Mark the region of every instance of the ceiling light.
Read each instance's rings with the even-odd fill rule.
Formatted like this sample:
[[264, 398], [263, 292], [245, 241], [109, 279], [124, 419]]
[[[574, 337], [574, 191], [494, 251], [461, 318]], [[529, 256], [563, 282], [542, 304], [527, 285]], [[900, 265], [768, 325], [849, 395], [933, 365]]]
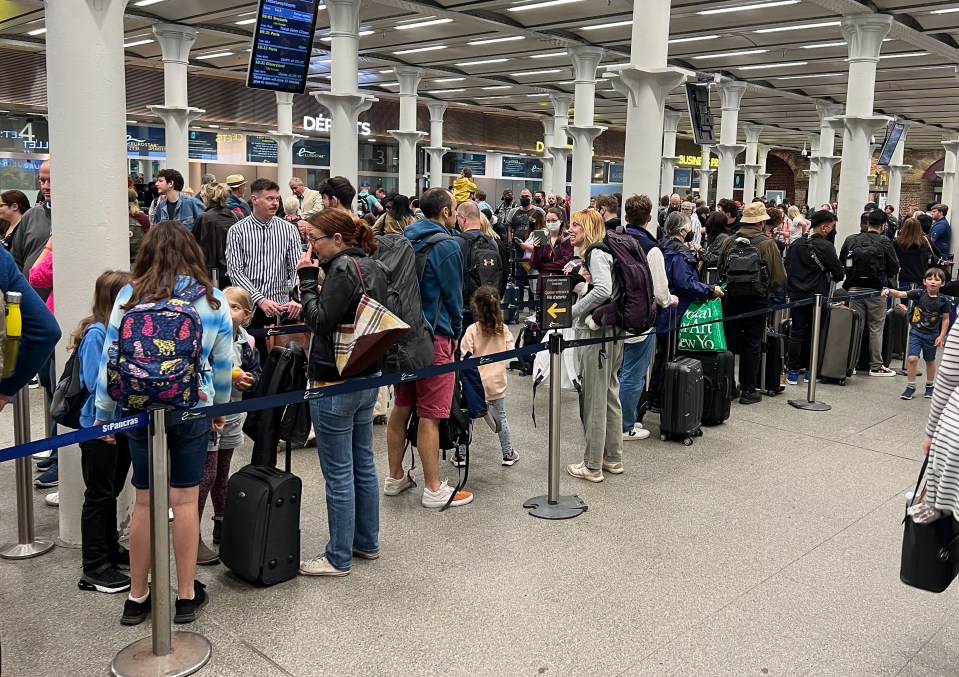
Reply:
[[126, 122], [128, 124], [137, 124], [137, 121], [128, 119]]
[[524, 40], [526, 36], [519, 35], [517, 36], [511, 36], [476, 40], [470, 41], [466, 44], [473, 46], [477, 46], [496, 43], [513, 41]]
[[394, 55], [399, 55], [432, 51], [440, 50], [446, 48], [446, 45], [436, 45], [432, 46], [424, 47], [402, 50], [393, 52]]
[[549, 95], [548, 93], [534, 93], [532, 94], [531, 94], [524, 95], [529, 98], [538, 97], [550, 96]]
[[698, 36], [681, 38], [669, 39], [668, 42], [670, 44], [675, 44], [691, 42], [712, 40], [717, 39], [721, 36], [714, 34], [710, 34], [708, 35]]
[[380, 74], [389, 74], [393, 73], [393, 69], [391, 68], [389, 69], [387, 69], [376, 71]]
[[198, 55], [196, 58], [199, 60], [203, 60], [224, 57], [231, 56], [235, 53], [231, 51], [223, 51], [221, 52], [215, 52], [202, 55]]
[[128, 43], [124, 43], [123, 47], [128, 48], [142, 45], [154, 42], [154, 39], [139, 39], [141, 40], [136, 40]]
[[735, 12], [769, 8], [797, 4], [801, 1], [799, 0], [773, 0], [775, 1], [765, 2], [757, 4], [728, 7], [698, 11], [697, 15], [708, 15]]
[[560, 51], [544, 53], [534, 55], [530, 55], [529, 58], [535, 59], [555, 57], [561, 56], [565, 56], [569, 53], [566, 50]]
[[432, 94], [451, 93], [456, 93], [465, 91], [465, 88], [454, 88], [450, 89], [431, 90], [426, 93]]
[[467, 78], [463, 77], [452, 77], [448, 78], [434, 79], [433, 82], [435, 83], [444, 83], [464, 81]]
[[747, 55], [767, 53], [770, 50], [764, 49], [749, 49], [747, 50], [742, 50], [707, 54], [698, 56], [693, 56], [692, 59], [706, 59], [730, 57], [743, 56]]
[[489, 96], [477, 97], [477, 100], [498, 100], [502, 99], [511, 98], [506, 96], [499, 95], [497, 96]]
[[367, 141], [372, 142], [376, 142], [376, 139], [374, 138], [369, 138], [368, 136]]
[[461, 62], [455, 64], [458, 66], [468, 66], [483, 65], [497, 63], [502, 63], [506, 62], [510, 60], [509, 58], [497, 58], [495, 59], [490, 59], [473, 61]]
[[412, 23], [395, 24], [395, 29], [400, 30], [418, 28], [442, 24], [449, 23], [454, 20], [450, 18], [440, 18]]
[[933, 14], [942, 14], [959, 12], [959, 7], [950, 8], [944, 9], [934, 10], [929, 13]]
[[486, 91], [501, 90], [509, 89], [513, 87], [513, 85], [499, 85], [497, 86], [490, 86], [482, 87], [482, 90]]
[[752, 32], [759, 34], [780, 32], [802, 30], [806, 29], [836, 26], [840, 25], [841, 21], [826, 21], [822, 22], [787, 26], [779, 26], [771, 28], [758, 29]]
[[923, 51], [917, 51], [915, 52], [895, 53], [880, 55], [879, 58], [882, 59], [905, 58], [925, 56], [930, 53]]
[[523, 71], [512, 73], [511, 72], [511, 76], [515, 77], [536, 75], [561, 73], [565, 69], [545, 69], [543, 70]]
[[390, 87], [399, 86], [400, 83], [396, 82], [391, 82], [387, 83], [380, 83], [380, 86], [386, 86]]
[[257, 19], [258, 18], [248, 18], [250, 19], [245, 19], [238, 21], [235, 22], [235, 25], [247, 25], [256, 23]]
[[40, 29], [35, 29], [28, 32], [27, 35], [31, 36], [35, 36], [40, 35], [46, 33], [47, 28], [38, 28]]
[[745, 66], [732, 66], [733, 68], [737, 68], [740, 70], [757, 70], [777, 68], [793, 67], [807, 65], [808, 61], [796, 61], [792, 62], [786, 62], [767, 64], [760, 64]]
[[139, 0], [133, 4], [140, 7], [156, 4], [164, 0]]
[[558, 5], [568, 4], [581, 1], [582, 0], [544, 0], [544, 1], [508, 8], [507, 11], [513, 12], [557, 6]]
[[580, 27], [579, 30], [586, 31], [597, 30], [631, 25], [633, 22], [631, 19], [622, 21], [614, 22], [603, 24], [599, 24]]
[[796, 79], [819, 78], [838, 77], [846, 75], [848, 73], [817, 73], [813, 74], [784, 76], [773, 78], [777, 80], [792, 80]]
[[220, 125], [214, 124], [209, 124], [208, 127], [212, 129], [219, 129], [220, 127]]

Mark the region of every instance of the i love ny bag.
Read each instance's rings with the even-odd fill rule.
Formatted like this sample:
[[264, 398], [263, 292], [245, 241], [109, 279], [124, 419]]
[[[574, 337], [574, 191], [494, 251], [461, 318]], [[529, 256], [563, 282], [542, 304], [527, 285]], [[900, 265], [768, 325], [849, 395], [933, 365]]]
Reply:
[[359, 278], [363, 293], [358, 305], [353, 324], [339, 324], [334, 335], [334, 351], [337, 368], [341, 376], [348, 377], [360, 374], [381, 357], [404, 336], [411, 327], [369, 295], [361, 271], [356, 259], [350, 257]]

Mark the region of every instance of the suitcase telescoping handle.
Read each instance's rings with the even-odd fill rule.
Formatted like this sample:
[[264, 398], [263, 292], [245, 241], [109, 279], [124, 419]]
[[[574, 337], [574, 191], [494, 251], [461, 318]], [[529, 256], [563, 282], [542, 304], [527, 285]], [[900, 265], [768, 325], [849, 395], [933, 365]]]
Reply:
[[669, 310], [669, 321], [668, 325], [669, 331], [667, 335], [667, 362], [673, 361], [678, 356], [678, 338], [679, 328], [678, 311], [677, 306], [670, 305]]
[[286, 448], [285, 472], [291, 475], [292, 451], [292, 444], [289, 440], [285, 442]]

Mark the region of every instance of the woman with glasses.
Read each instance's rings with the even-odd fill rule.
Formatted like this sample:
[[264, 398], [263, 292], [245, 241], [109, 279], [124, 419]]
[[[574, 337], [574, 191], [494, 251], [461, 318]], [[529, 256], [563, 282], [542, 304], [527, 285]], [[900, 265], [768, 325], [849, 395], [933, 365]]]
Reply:
[[0, 193], [0, 244], [9, 252], [14, 232], [19, 224], [24, 213], [31, 207], [26, 195], [18, 190], [9, 190]]
[[531, 257], [531, 267], [539, 272], [539, 282], [538, 292], [541, 292], [543, 278], [548, 276], [562, 274], [567, 263], [572, 260], [574, 254], [572, 242], [564, 226], [565, 217], [564, 210], [558, 207], [550, 207], [546, 213], [545, 222], [547, 233], [547, 242], [540, 242], [536, 236], [530, 245]]

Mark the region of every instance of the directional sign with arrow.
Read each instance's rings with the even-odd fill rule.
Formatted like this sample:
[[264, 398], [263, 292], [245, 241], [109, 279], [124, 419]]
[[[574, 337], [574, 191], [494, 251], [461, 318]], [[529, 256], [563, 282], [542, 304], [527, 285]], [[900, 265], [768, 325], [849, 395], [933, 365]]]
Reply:
[[541, 326], [545, 329], [563, 329], [572, 327], [571, 309], [572, 305], [572, 289], [571, 276], [549, 276], [541, 278], [542, 285], [540, 298], [541, 302], [540, 310]]

